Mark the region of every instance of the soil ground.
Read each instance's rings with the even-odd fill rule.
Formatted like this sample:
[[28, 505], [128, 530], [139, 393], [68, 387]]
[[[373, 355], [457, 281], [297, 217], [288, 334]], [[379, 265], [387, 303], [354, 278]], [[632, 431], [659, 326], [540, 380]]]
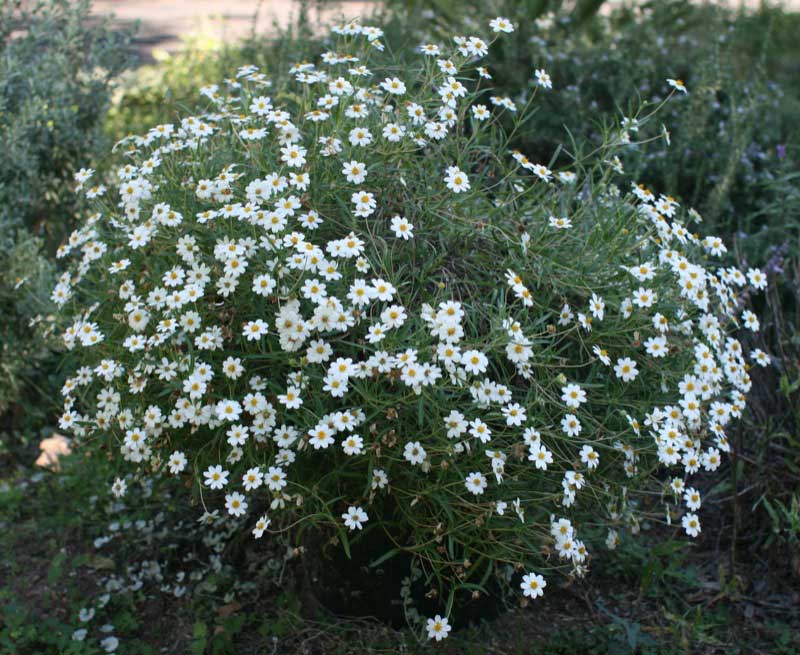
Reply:
[[[270, 34], [276, 24], [281, 27], [287, 27], [297, 15], [302, 4], [297, 0], [95, 0], [92, 12], [98, 16], [114, 15], [113, 21], [121, 28], [130, 27], [139, 22], [139, 27], [134, 45], [143, 62], [152, 61], [152, 50], [159, 49], [171, 52], [180, 49], [182, 36], [200, 33], [208, 34], [230, 43], [253, 34]], [[311, 3], [311, 18], [314, 23], [332, 20], [342, 16], [349, 18], [369, 15], [377, 4], [371, 0], [340, 0], [326, 3], [322, 10], [316, 10], [317, 3]]]

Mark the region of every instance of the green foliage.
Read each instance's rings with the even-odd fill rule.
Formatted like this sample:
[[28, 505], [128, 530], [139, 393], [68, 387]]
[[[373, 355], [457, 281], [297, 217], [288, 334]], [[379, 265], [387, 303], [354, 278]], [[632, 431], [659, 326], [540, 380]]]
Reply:
[[268, 37], [255, 36], [234, 44], [221, 41], [206, 33], [200, 33], [182, 36], [183, 47], [175, 53], [155, 51], [156, 63], [142, 66], [127, 72], [120, 78], [106, 122], [105, 131], [114, 143], [128, 135], [144, 133], [154, 125], [173, 122], [199, 103], [198, 89], [207, 84], [215, 84], [240, 66], [247, 64], [256, 65], [274, 78], [286, 76], [286, 67], [278, 64], [305, 61], [317, 55], [324, 49], [322, 41], [313, 36], [305, 14], [301, 13], [297, 22], [284, 29], [274, 28], [275, 35]]
[[756, 190], [778, 163], [777, 146], [797, 137], [798, 98], [788, 97], [770, 76], [765, 51], [770, 43], [773, 20], [758, 21], [710, 7], [697, 7], [687, 0], [669, 0], [618, 8], [583, 23], [558, 10], [529, 25], [532, 32], [508, 41], [504, 63], [491, 69], [499, 88], [513, 97], [525, 97], [532, 87], [531, 69], [545, 67], [563, 93], [551, 94], [541, 108], [538, 129], [521, 134], [526, 150], [539, 157], [553, 151], [567, 129], [576, 139], [599, 140], [603, 123], [617, 122], [642, 100], [657, 101], [663, 97], [665, 78], [684, 79], [691, 93], [681, 102], [670, 103], [659, 115], [657, 129], [664, 124], [671, 134], [673, 143], [630, 149], [622, 159], [633, 175], [695, 207], [718, 230], [736, 229], [743, 218], [758, 210], [766, 198]]
[[[734, 497], [732, 512], [740, 523], [738, 543], [794, 575], [799, 571], [798, 528], [800, 377], [798, 217], [797, 136], [800, 78], [797, 74], [799, 16], [772, 10], [736, 15], [684, 2], [651, 2], [646, 12], [615, 10], [609, 18], [594, 16], [593, 2], [578, 3], [581, 13], [545, 15], [563, 4], [555, 2], [404, 2], [414, 10], [406, 17], [388, 15], [387, 43], [393, 48], [429, 40], [441, 43], [466, 18], [475, 22], [462, 30], [471, 34], [497, 13], [517, 22], [518, 31], [496, 47], [492, 70], [496, 86], [516, 99], [526, 99], [533, 67], [546, 67], [560, 92], [536, 98], [544, 103], [530, 129], [519, 130], [515, 144], [533, 158], [549, 161], [568, 127], [576, 139], [576, 153], [600, 142], [609, 129], [644, 100], [658, 99], [665, 77], [685, 77], [691, 96], [667, 105], [658, 116], [672, 133], [671, 148], [655, 143], [622, 154], [627, 170], [702, 210], [704, 231], [738, 231], [735, 253], [739, 261], [765, 266], [773, 283], [766, 298], [755, 301], [765, 334], [755, 342], [773, 355], [773, 368], [755, 373], [754, 406], [733, 481], [720, 489]], [[591, 579], [602, 590], [627, 581], [636, 611], [616, 607], [616, 598], [598, 600], [599, 611], [574, 628], [575, 600], [545, 610], [558, 626], [542, 637], [540, 616], [514, 614], [510, 624], [486, 625], [452, 634], [452, 648], [478, 654], [492, 647], [507, 653], [613, 652], [678, 653], [706, 647], [734, 652], [755, 651], [797, 653], [797, 626], [778, 615], [768, 623], [745, 620], [729, 581], [721, 581], [722, 593], [708, 592], [708, 576], [698, 570], [698, 561], [673, 541], [647, 548], [625, 540], [617, 559], [596, 563]], [[7, 244], [0, 254], [0, 297], [6, 322], [1, 323], [0, 405], [23, 400], [25, 411], [4, 416], [4, 427], [46, 412], [58, 386], [51, 361], [40, 359], [47, 346], [47, 292], [53, 270], [40, 258], [41, 244], [12, 229], [22, 221], [57, 242], [75, 208], [66, 196], [75, 169], [97, 159], [97, 121], [55, 108], [81, 107], [86, 116], [95, 111], [91, 97], [78, 102], [38, 103], [46, 118], [35, 120], [36, 101], [25, 102], [19, 112], [0, 112], [0, 136], [23, 157], [0, 165], [17, 192], [0, 176], [2, 207], [20, 207], [3, 230]], [[177, 600], [167, 607], [170, 634], [184, 619], [184, 652], [241, 652], [257, 642], [265, 652], [307, 652], [310, 644], [325, 652], [350, 652], [355, 648], [406, 649], [412, 635], [385, 634], [385, 627], [310, 616], [309, 602], [287, 585], [279, 598], [244, 606], [245, 619], [218, 616], [227, 583], [215, 579], [185, 613]], [[173, 120], [196, 103], [196, 89], [244, 63], [257, 63], [274, 78], [274, 63], [308, 60], [327, 47], [304, 32], [286, 38], [222, 47], [200, 39], [189, 41], [185, 52], [130, 74], [116, 98], [105, 132], [112, 140]], [[6, 528], [0, 550], [13, 554], [0, 578], [7, 580], [30, 569], [22, 542], [8, 541], [21, 519], [31, 521], [29, 539], [84, 538], [104, 533], [91, 497], [116, 474], [100, 456], [66, 470], [67, 485], [42, 485], [40, 492], [17, 486], [0, 492], [0, 527]], [[84, 586], [72, 595], [71, 617], [58, 625], [48, 618], [59, 607], [22, 607], [17, 589], [1, 592], [0, 648], [11, 653], [96, 653], [98, 647], [67, 640], [87, 593]], [[41, 558], [42, 577], [58, 586], [91, 561], [102, 571], [156, 552], [191, 552], [188, 537], [178, 551], [168, 542], [144, 541], [134, 531], [114, 541], [117, 563], [88, 549], [68, 561], [54, 548]], [[154, 601], [150, 598], [113, 615], [114, 623], [137, 631], [135, 617]], [[713, 505], [723, 518], [717, 528], [724, 548], [729, 535], [728, 505]], [[0, 75], [0, 85], [16, 103], [21, 88], [47, 89], [47, 83], [13, 87]], [[71, 157], [62, 170], [49, 170], [48, 148]], [[141, 508], [126, 508], [117, 515], [120, 521], [142, 518]], [[190, 527], [169, 526], [174, 534], [192, 535]], [[133, 652], [150, 652], [143, 644], [125, 643]], [[90, 139], [74, 134], [91, 124]], [[637, 137], [655, 136], [659, 124]], [[10, 138], [7, 124], [24, 137]], [[246, 576], [263, 569], [252, 562]], [[177, 504], [184, 516], [197, 511]], [[47, 145], [27, 150], [29, 140]], [[83, 143], [91, 144], [91, 152], [78, 153]], [[739, 624], [748, 626], [741, 634], [731, 632]], [[659, 605], [639, 608], [640, 599]], [[53, 71], [39, 62], [35, 71]]]
[[[444, 653], [530, 655], [597, 653], [665, 655], [724, 651], [736, 655], [758, 652], [793, 655], [799, 648], [797, 622], [788, 603], [787, 613], [743, 618], [748, 602], [713, 574], [716, 564], [696, 550], [624, 538], [613, 558], [602, 554], [589, 579], [550, 589], [546, 603], [535, 611], [512, 610], [504, 617], [461, 628], [441, 645], [416, 645], [412, 631], [391, 628], [372, 619], [341, 618], [320, 610], [292, 580], [267, 576], [269, 550], [280, 553], [286, 544], [274, 542], [235, 569], [225, 566], [216, 574], [215, 591], [190, 591], [179, 599], [158, 587], [181, 570], [194, 577], [206, 571], [193, 557], [199, 544], [177, 539], [173, 521], [186, 511], [174, 502], [181, 494], [176, 484], [154, 489], [150, 496], [140, 487], [133, 502], [110, 502], [103, 485], [114, 472], [105, 458], [64, 457], [59, 475], [28, 470], [0, 479], [0, 634], [0, 649], [9, 655], [99, 655], [99, 625], [110, 623], [120, 640], [119, 654], [172, 652], [229, 655], [253, 652], [278, 652], [289, 655], [313, 652], [339, 654], [412, 652], [427, 655]], [[163, 580], [153, 579], [138, 591], [117, 593], [88, 625], [77, 620], [80, 609], [94, 605], [105, 581], [158, 559]], [[150, 513], [149, 503], [172, 515], [166, 523], [120, 531], [122, 525], [134, 525]], [[91, 543], [94, 538], [113, 534], [115, 539], [98, 549]], [[72, 641], [72, 632], [79, 627], [89, 628], [84, 642]], [[240, 551], [233, 542], [222, 542], [229, 558]], [[782, 597], [770, 592], [766, 604], [778, 604]], [[691, 576], [680, 572], [692, 568]]]
[[230, 63], [240, 64], [240, 46], [227, 45], [206, 33], [182, 37], [183, 47], [175, 54], [162, 51], [155, 51], [156, 63], [139, 66], [123, 74], [115, 91], [105, 125], [106, 132], [114, 143], [126, 136], [143, 132], [153, 125], [168, 122], [174, 119], [180, 108], [193, 105], [196, 101], [197, 88], [220, 79], [231, 69]]
[[0, 414], [6, 411], [19, 396], [22, 384], [22, 371], [31, 369], [41, 360], [42, 343], [36, 339], [31, 339], [31, 334], [41, 332], [51, 308], [49, 297], [54, 281], [54, 264], [42, 254], [41, 240], [29, 235], [24, 231], [11, 228], [0, 233], [0, 270], [4, 271], [0, 283], [0, 311], [3, 319], [0, 323], [0, 343], [3, 351], [0, 360]]
[[763, 181], [758, 190], [765, 199], [761, 208], [750, 217], [737, 243], [737, 257], [743, 261], [765, 261], [765, 270], [773, 281], [769, 293], [756, 304], [764, 330], [759, 345], [772, 354], [772, 366], [756, 375], [751, 410], [745, 433], [741, 438], [743, 474], [737, 481], [737, 488], [746, 490], [741, 503], [738, 536], [744, 550], [765, 552], [776, 566], [786, 566], [794, 578], [800, 577], [800, 549], [796, 520], [796, 500], [800, 493], [800, 329], [800, 192], [796, 163], [790, 150], [779, 166], [774, 167], [768, 180]]
[[746, 431], [737, 437], [736, 448], [743, 453], [732, 481], [733, 492], [743, 496], [732, 506], [736, 526], [725, 534], [739, 543], [740, 552], [757, 553], [763, 546], [776, 566], [791, 561], [793, 576], [800, 573], [790, 514], [777, 508], [790, 508], [800, 488], [800, 448], [796, 436], [800, 427], [800, 335], [800, 192], [798, 166], [800, 155], [800, 40], [800, 15], [765, 2], [755, 11], [732, 11], [711, 5], [679, 0], [632, 3], [580, 22], [556, 3], [538, 3], [525, 22], [514, 12], [526, 3], [481, 2], [468, 5], [441, 0], [413, 5], [441, 11], [420, 27], [420, 39], [435, 38], [454, 26], [469, 34], [474, 17], [497, 12], [516, 19], [520, 29], [496, 51], [502, 62], [490, 68], [497, 86], [513, 97], [524, 99], [532, 88], [531, 70], [540, 67], [547, 69], [560, 92], [545, 96], [534, 130], [523, 130], [518, 136], [528, 152], [543, 159], [556, 150], [565, 128], [580, 143], [598, 143], [605, 131], [644, 100], [660, 101], [665, 78], [683, 78], [689, 90], [688, 96], [665, 105], [649, 128], [631, 132], [639, 140], [650, 140], [665, 126], [672, 138], [669, 147], [662, 141], [628, 149], [621, 157], [627, 171], [658, 190], [675, 196], [699, 210], [705, 220], [696, 230], [737, 234], [733, 258], [743, 264], [762, 267], [772, 283], [768, 295], [754, 301], [765, 332], [757, 344], [772, 355], [772, 367], [756, 372]]
[[0, 590], [0, 649], [9, 655], [98, 655], [103, 651], [95, 645], [90, 645], [75, 641], [71, 637], [73, 630], [72, 626], [51, 616], [38, 616], [4, 590]]
[[49, 357], [49, 294], [53, 284], [53, 265], [45, 258], [71, 229], [82, 205], [73, 192], [75, 171], [92, 162], [105, 151], [108, 143], [103, 133], [103, 121], [109, 105], [112, 81], [128, 63], [127, 35], [111, 32], [106, 22], [89, 19], [90, 1], [49, 0], [35, 3], [8, 1], [0, 3], [0, 145], [3, 155], [0, 165], [0, 422], [3, 448], [24, 445], [31, 436], [36, 437], [51, 413], [56, 381], [55, 360]]
[[389, 0], [388, 6], [405, 10], [404, 20], [414, 22], [413, 15], [419, 16], [420, 24], [433, 22], [435, 31], [442, 36], [449, 36], [454, 28], [465, 24], [473, 26], [485, 24], [491, 19], [497, 16], [507, 17], [515, 26], [515, 35], [513, 39], [515, 43], [525, 43], [536, 30], [536, 21], [546, 15], [554, 13], [563, 14], [572, 24], [579, 25], [592, 19], [603, 6], [607, 0], [578, 0], [574, 2], [566, 2], [562, 0], [492, 0], [486, 1], [468, 0]]
[[42, 240], [32, 236], [24, 229], [9, 228], [0, 230], [0, 346], [0, 428], [5, 436], [0, 445], [3, 449], [25, 444], [30, 436], [30, 428], [47, 423], [43, 419], [53, 413], [52, 391], [45, 391], [54, 372], [54, 361], [51, 356], [52, 334], [50, 294], [55, 280], [53, 262], [43, 254]]
[[[68, 366], [80, 370], [64, 384], [65, 407], [59, 424], [91, 449], [108, 448], [123, 468], [144, 476], [183, 475], [206, 509], [229, 512], [221, 525], [261, 538], [269, 522], [330, 560], [318, 573], [331, 593], [356, 597], [363, 565], [374, 575], [409, 567], [411, 577], [393, 584], [406, 598], [453, 616], [476, 599], [518, 589], [525, 570], [584, 574], [588, 550], [606, 542], [609, 527], [635, 528], [654, 488], [693, 537], [699, 524], [681, 497], [684, 477], [716, 469], [728, 445], [723, 426], [740, 415], [750, 383], [740, 342], [728, 337], [742, 311], [747, 278], [713, 263], [724, 249], [721, 238], [698, 239], [686, 230], [693, 214], [621, 177], [616, 154], [637, 145], [617, 126], [604, 132], [595, 152], [584, 156], [581, 144], [563, 148], [571, 169], [553, 171], [513, 149], [515, 136], [536, 129], [536, 110], [550, 92], [544, 82], [521, 106], [486, 89], [482, 70], [472, 68], [507, 30], [492, 23], [490, 38], [441, 48], [450, 69], [416, 47], [399, 56], [381, 43], [381, 29], [335, 26], [331, 50], [317, 63], [292, 68], [293, 80], [245, 67], [219, 85], [204, 85], [208, 109], [124, 140], [119, 185], [94, 199], [94, 212], [63, 249], [78, 260], [54, 289], [64, 316]], [[521, 586], [534, 599], [545, 582]], [[262, 483], [271, 490], [270, 511], [258, 489]], [[658, 426], [643, 439], [645, 422]], [[561, 561], [540, 554], [554, 548]], [[405, 614], [421, 623], [415, 607]]]
[[[764, 505], [772, 521], [772, 531], [775, 538], [788, 541], [796, 556], [800, 553], [800, 497], [793, 495], [787, 505], [780, 499], [775, 499], [771, 502], [768, 498], [763, 499]], [[794, 561], [791, 565], [798, 567], [798, 562]]]
[[33, 5], [16, 0], [0, 4], [0, 145], [4, 155], [0, 164], [0, 220], [4, 226], [24, 227], [47, 238], [50, 243], [58, 243], [74, 221], [76, 205], [71, 189], [73, 173], [81, 166], [90, 164], [105, 147], [102, 129], [104, 115], [109, 105], [112, 80], [128, 63], [127, 36], [109, 31], [106, 23], [89, 20], [90, 1], [47, 0]]

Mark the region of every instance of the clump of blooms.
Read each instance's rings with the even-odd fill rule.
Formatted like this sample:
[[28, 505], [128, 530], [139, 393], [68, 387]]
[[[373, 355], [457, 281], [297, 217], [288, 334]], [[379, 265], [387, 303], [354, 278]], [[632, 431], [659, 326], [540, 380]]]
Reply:
[[[615, 547], [621, 530], [637, 530], [640, 516], [665, 517], [694, 537], [701, 531], [701, 495], [691, 477], [717, 469], [730, 448], [725, 431], [741, 415], [750, 383], [746, 353], [731, 332], [742, 325], [757, 331], [758, 319], [741, 305], [740, 296], [765, 286], [761, 271], [740, 272], [713, 262], [726, 251], [722, 238], [697, 236], [687, 226], [692, 217], [675, 200], [623, 179], [615, 151], [629, 142], [613, 134], [594, 157], [556, 171], [514, 150], [511, 138], [537, 100], [534, 92], [524, 108], [484, 87], [491, 73], [479, 64], [493, 42], [474, 35], [419, 47], [419, 63], [400, 68], [382, 46], [380, 30], [351, 23], [333, 28], [333, 48], [317, 63], [294, 64], [290, 83], [276, 87], [254, 67], [243, 67], [221, 86], [204, 87], [209, 110], [126, 140], [115, 187], [92, 186], [90, 169], [79, 172], [79, 183], [97, 209], [58, 252], [77, 260], [52, 293], [69, 321], [63, 338], [77, 369], [64, 385], [65, 408], [59, 424], [90, 448], [105, 447], [117, 455], [121, 474], [186, 477], [209, 513], [221, 513], [259, 539], [309, 522], [353, 553], [366, 532], [378, 530], [413, 557], [418, 574], [448, 614], [495, 580], [527, 602], [542, 596], [552, 573], [584, 574], [596, 546]], [[451, 622], [440, 614], [419, 624], [432, 640], [446, 638]], [[554, 92], [557, 82], [538, 69], [536, 92]], [[492, 39], [514, 29], [500, 17], [491, 23]], [[653, 487], [662, 491], [659, 506], [651, 502]]]

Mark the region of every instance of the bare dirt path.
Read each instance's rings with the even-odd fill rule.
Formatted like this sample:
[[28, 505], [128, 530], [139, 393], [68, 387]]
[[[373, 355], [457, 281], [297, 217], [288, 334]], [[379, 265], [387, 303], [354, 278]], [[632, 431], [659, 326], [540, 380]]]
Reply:
[[[274, 30], [274, 23], [286, 28], [298, 14], [300, 7], [299, 0], [95, 0], [92, 11], [97, 16], [115, 14], [115, 23], [121, 27], [133, 25], [138, 19], [140, 26], [134, 45], [143, 61], [152, 61], [152, 49], [157, 48], [172, 52], [181, 48], [181, 36], [200, 33], [208, 34], [229, 42], [248, 36], [254, 31], [259, 34], [268, 34]], [[323, 2], [310, 2], [312, 22], [324, 22], [343, 16], [350, 18], [370, 15], [379, 3], [375, 0], [328, 0]], [[758, 9], [762, 0], [715, 0], [718, 4], [739, 8]], [[791, 10], [800, 10], [800, 0], [776, 0], [768, 4], [782, 5]], [[611, 0], [612, 4], [623, 0]]]
[[[268, 34], [274, 31], [274, 24], [284, 27], [288, 26], [300, 11], [301, 3], [297, 0], [97, 0], [93, 4], [92, 13], [97, 16], [113, 15], [115, 24], [123, 28], [140, 23], [134, 46], [143, 61], [152, 61], [152, 49], [161, 49], [172, 52], [181, 48], [181, 36], [200, 33], [208, 34], [228, 42], [234, 41], [250, 35], [254, 31], [259, 34]], [[377, 4], [371, 0], [340, 0], [321, 3], [310, 2], [310, 16], [314, 22], [328, 21], [343, 16], [350, 18], [370, 15]]]

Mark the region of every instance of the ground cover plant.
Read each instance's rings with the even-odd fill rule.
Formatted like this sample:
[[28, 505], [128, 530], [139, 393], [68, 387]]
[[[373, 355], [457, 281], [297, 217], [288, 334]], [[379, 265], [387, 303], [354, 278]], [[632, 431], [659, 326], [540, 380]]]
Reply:
[[[533, 612], [514, 608], [501, 618], [455, 629], [446, 641], [417, 645], [411, 634], [371, 618], [340, 617], [311, 602], [309, 595], [285, 577], [281, 585], [268, 583], [275, 571], [269, 560], [281, 553], [249, 552], [251, 557], [230, 567], [230, 553], [207, 561], [191, 537], [194, 517], [179, 506], [186, 495], [178, 483], [173, 490], [155, 489], [153, 496], [117, 499], [101, 489], [114, 468], [99, 459], [88, 469], [85, 455], [62, 457], [60, 474], [41, 471], [5, 478], [0, 486], [0, 548], [6, 555], [0, 563], [0, 645], [11, 654], [103, 653], [98, 641], [114, 635], [118, 653], [298, 653], [414, 652], [419, 653], [517, 654], [542, 653], [754, 653], [789, 654], [797, 651], [797, 617], [791, 606], [775, 611], [776, 597], [753, 598], [742, 591], [736, 578], [720, 578], [716, 562], [675, 542], [642, 542], [648, 535], [623, 539], [615, 552], [598, 552], [590, 577], [548, 587]], [[195, 551], [200, 558], [181, 563], [184, 556]], [[189, 518], [179, 531], [176, 518]]]
[[[616, 151], [632, 142], [630, 123], [609, 132], [594, 153], [571, 152], [572, 166], [554, 170], [514, 149], [514, 137], [539, 95], [552, 92], [548, 72], [535, 70], [537, 89], [524, 107], [492, 93], [482, 61], [494, 41], [515, 29], [500, 16], [490, 22], [488, 36], [456, 36], [453, 45], [422, 44], [412, 69], [384, 49], [381, 29], [347, 22], [334, 28], [334, 44], [318, 64], [295, 64], [292, 83], [275, 85], [254, 67], [244, 66], [221, 86], [205, 86], [210, 110], [123, 141], [128, 156], [112, 188], [94, 182], [91, 168], [76, 173], [77, 186], [96, 209], [59, 250], [59, 257], [77, 255], [77, 265], [62, 275], [52, 297], [70, 320], [63, 337], [76, 371], [64, 384], [65, 409], [59, 424], [87, 448], [112, 453], [119, 469], [111, 490], [122, 498], [144, 479], [173, 475], [184, 479], [216, 530], [245, 529], [257, 540], [286, 532], [300, 546], [336, 552], [369, 567], [407, 565], [399, 592], [405, 617], [431, 640], [446, 638], [456, 617], [485, 613], [484, 597], [505, 598], [513, 589], [524, 605], [540, 597], [554, 574], [583, 577], [596, 547], [615, 548], [621, 532], [638, 532], [642, 520], [670, 523], [691, 536], [700, 534], [702, 497], [691, 476], [718, 468], [729, 449], [727, 426], [741, 416], [751, 384], [747, 363], [767, 365], [770, 357], [757, 348], [746, 354], [732, 329], [758, 330], [758, 320], [741, 300], [766, 288], [766, 274], [713, 263], [727, 248], [719, 236], [697, 237], [690, 226], [697, 213], [625, 177]], [[681, 80], [667, 79], [667, 99], [687, 91]], [[637, 114], [642, 123], [658, 107], [646, 106]], [[513, 117], [509, 132], [500, 124], [503, 114]]]

